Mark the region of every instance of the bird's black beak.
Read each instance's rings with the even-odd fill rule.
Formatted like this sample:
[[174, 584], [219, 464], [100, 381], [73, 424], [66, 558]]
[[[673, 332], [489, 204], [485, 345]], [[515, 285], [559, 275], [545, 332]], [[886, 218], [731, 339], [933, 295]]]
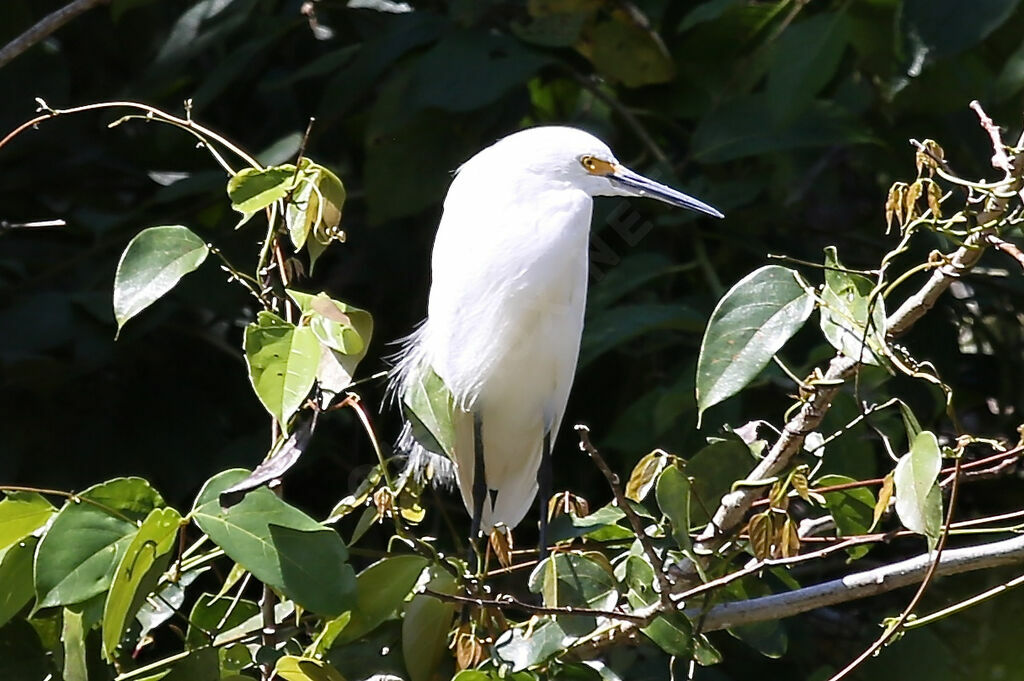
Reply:
[[713, 207], [688, 195], [643, 176], [621, 165], [616, 164], [612, 173], [606, 176], [613, 185], [632, 195], [653, 198], [672, 205], [697, 211], [719, 218], [724, 218], [723, 214]]

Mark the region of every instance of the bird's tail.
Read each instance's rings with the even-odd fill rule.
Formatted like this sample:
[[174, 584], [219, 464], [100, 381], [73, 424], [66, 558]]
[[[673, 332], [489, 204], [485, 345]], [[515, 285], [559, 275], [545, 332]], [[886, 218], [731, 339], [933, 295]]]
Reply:
[[[403, 473], [410, 473], [417, 481], [450, 490], [455, 487], [456, 473], [454, 464], [444, 453], [435, 451], [416, 439], [412, 423], [406, 419], [395, 445], [397, 451], [404, 455], [406, 459]], [[421, 324], [413, 333], [399, 341], [402, 349], [387, 359], [393, 363], [389, 376], [386, 401], [393, 403], [397, 401], [404, 412], [405, 408], [404, 397], [429, 366], [425, 354], [423, 340], [425, 325]]]

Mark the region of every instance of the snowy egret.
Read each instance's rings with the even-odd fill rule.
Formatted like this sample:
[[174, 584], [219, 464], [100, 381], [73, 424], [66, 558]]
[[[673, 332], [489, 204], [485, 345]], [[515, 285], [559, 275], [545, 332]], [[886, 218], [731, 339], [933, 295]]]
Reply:
[[551, 446], [563, 416], [575, 372], [583, 327], [588, 273], [588, 242], [594, 196], [644, 196], [718, 217], [723, 215], [711, 206], [632, 171], [620, 164], [605, 144], [587, 132], [569, 127], [546, 126], [517, 131], [478, 153], [460, 167], [448, 191], [434, 245], [427, 319], [405, 342], [397, 362], [392, 384], [403, 400], [431, 369], [451, 392], [454, 438], [450, 462], [417, 440], [408, 421], [398, 445], [409, 453], [409, 465], [420, 470], [432, 465], [436, 477], [455, 478], [466, 507], [472, 515], [471, 540], [500, 522], [512, 529], [522, 520], [539, 490], [541, 552], [546, 553], [547, 503], [551, 493]]

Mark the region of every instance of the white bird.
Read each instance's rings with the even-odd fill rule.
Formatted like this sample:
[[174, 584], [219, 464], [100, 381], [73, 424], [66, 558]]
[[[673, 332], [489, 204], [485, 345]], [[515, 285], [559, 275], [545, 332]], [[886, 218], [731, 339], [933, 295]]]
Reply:
[[431, 368], [453, 395], [454, 444], [450, 463], [416, 441], [408, 421], [398, 444], [410, 454], [409, 465], [420, 469], [432, 465], [435, 472], [453, 471], [464, 502], [473, 518], [471, 539], [501, 523], [512, 529], [523, 519], [540, 487], [541, 551], [545, 552], [546, 508], [550, 494], [550, 455], [574, 378], [583, 327], [588, 274], [588, 244], [594, 196], [645, 196], [722, 218], [722, 214], [713, 207], [629, 170], [617, 161], [608, 146], [590, 134], [576, 128], [549, 126], [519, 131], [482, 150], [461, 166], [449, 189], [434, 244], [427, 318], [400, 351], [392, 384], [400, 397], [405, 398]]

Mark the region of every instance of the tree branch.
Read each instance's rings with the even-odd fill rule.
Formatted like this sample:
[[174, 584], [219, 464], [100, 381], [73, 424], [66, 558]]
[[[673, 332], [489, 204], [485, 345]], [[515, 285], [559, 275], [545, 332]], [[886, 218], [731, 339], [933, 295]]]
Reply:
[[[1011, 172], [1006, 177], [1007, 188], [991, 199], [977, 217], [977, 223], [983, 227], [969, 235], [963, 246], [955, 251], [944, 264], [935, 269], [926, 283], [886, 319], [887, 338], [893, 338], [904, 334], [934, 305], [955, 279], [975, 265], [986, 248], [988, 235], [996, 232], [995, 225], [1006, 212], [1011, 197], [1021, 190], [1024, 171], [1024, 149], [1013, 157]], [[785, 470], [792, 458], [801, 450], [805, 436], [819, 426], [843, 382], [854, 374], [859, 365], [856, 359], [837, 354], [831, 361], [823, 380], [813, 383], [814, 393], [786, 425], [771, 450], [747, 477], [752, 480], [772, 478]], [[722, 497], [719, 507], [695, 546], [697, 553], [715, 551], [741, 525], [747, 512], [760, 495], [763, 488], [744, 486]], [[696, 573], [691, 562], [685, 561], [672, 567], [684, 583]], [[1024, 147], [1024, 133], [1016, 147]]]
[[107, 3], [111, 0], [75, 0], [62, 8], [51, 13], [0, 49], [0, 68], [1, 68], [34, 45], [45, 39], [69, 21], [88, 10], [100, 5]]
[[[722, 603], [705, 610], [699, 607], [686, 608], [682, 613], [691, 619], [702, 618], [701, 631], [712, 631], [786, 618], [820, 608], [870, 597], [921, 582], [934, 566], [933, 578], [1004, 566], [1024, 563], [1024, 535], [1010, 539], [957, 549], [946, 549], [936, 564], [934, 553], [924, 553], [909, 559], [788, 592], [740, 601]], [[571, 654], [575, 658], [586, 659], [610, 647], [637, 636], [637, 623], [621, 622], [572, 648]], [[660, 603], [635, 613], [649, 619], [654, 617]], [[699, 587], [695, 592], [705, 590]]]
[[[765, 621], [781, 619], [819, 608], [869, 597], [921, 582], [933, 561], [933, 555], [922, 554], [906, 560], [789, 592], [747, 600], [720, 604], [711, 608], [704, 618], [704, 630], [715, 630]], [[1024, 562], [1024, 535], [1012, 539], [957, 549], [945, 549], [936, 567], [934, 577], [940, 577]], [[695, 618], [701, 614], [698, 608], [684, 611]]]

